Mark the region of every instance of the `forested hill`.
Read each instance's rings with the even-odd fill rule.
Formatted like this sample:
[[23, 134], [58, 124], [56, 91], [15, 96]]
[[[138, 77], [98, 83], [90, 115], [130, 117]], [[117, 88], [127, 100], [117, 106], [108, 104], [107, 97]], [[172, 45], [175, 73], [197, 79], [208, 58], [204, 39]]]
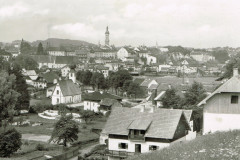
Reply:
[[62, 39], [57, 38], [50, 38], [46, 40], [39, 40], [32, 42], [32, 46], [37, 46], [40, 42], [44, 45], [42, 46], [46, 46], [47, 44], [47, 43], [52, 47], [70, 46], [96, 46], [96, 45], [85, 41], [79, 40]]

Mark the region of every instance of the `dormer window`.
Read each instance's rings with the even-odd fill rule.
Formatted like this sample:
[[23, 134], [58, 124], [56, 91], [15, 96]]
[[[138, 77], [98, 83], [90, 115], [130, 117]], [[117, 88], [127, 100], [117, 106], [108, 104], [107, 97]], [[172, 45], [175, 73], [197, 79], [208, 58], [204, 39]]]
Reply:
[[231, 104], [238, 104], [238, 96], [234, 95], [232, 95], [231, 98]]

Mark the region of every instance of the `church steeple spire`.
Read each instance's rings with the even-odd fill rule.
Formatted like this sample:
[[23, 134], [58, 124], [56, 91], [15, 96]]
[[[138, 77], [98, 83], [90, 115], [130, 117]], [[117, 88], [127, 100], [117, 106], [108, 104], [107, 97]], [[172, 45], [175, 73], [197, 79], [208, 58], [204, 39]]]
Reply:
[[105, 45], [108, 46], [109, 46], [109, 34], [110, 34], [108, 29], [108, 25], [106, 28], [105, 37]]

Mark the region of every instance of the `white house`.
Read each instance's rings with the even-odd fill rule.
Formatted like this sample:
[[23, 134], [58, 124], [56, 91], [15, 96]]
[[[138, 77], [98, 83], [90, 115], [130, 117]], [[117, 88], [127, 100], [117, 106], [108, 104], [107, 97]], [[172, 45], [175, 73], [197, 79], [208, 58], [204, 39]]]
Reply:
[[97, 91], [90, 93], [85, 96], [84, 99], [84, 110], [90, 110], [95, 112], [99, 112], [100, 102], [104, 99], [108, 98], [109, 99], [114, 99], [120, 101], [122, 100], [122, 98], [118, 96], [110, 94], [111, 93], [103, 92], [102, 92]]
[[135, 108], [115, 107], [112, 111], [102, 132], [100, 138], [100, 143], [108, 143], [108, 151], [107, 155], [109, 160], [119, 160], [135, 154], [136, 153], [145, 153], [160, 149], [169, 146], [174, 143], [183, 141], [188, 140], [189, 131], [193, 130], [190, 125], [189, 122], [192, 117], [192, 111], [179, 110], [169, 109], [153, 109], [147, 110], [144, 108]]
[[61, 75], [62, 77], [66, 77], [71, 69], [69, 65], [65, 65], [65, 66], [61, 68]]
[[223, 84], [211, 94], [198, 104], [198, 107], [203, 107], [203, 134], [212, 133], [218, 131], [225, 131], [237, 129], [240, 129], [240, 124], [239, 126], [240, 118], [240, 109], [239, 105], [240, 99], [240, 78], [238, 74], [238, 69], [234, 69], [233, 73], [233, 77], [231, 78]]
[[122, 48], [118, 50], [117, 54], [117, 58], [122, 60], [126, 58], [126, 57], [130, 57], [131, 56], [133, 51], [129, 49], [125, 48], [127, 47], [122, 47]]
[[81, 102], [81, 88], [76, 84], [74, 84], [72, 80], [62, 80], [57, 83], [53, 91], [52, 96], [52, 105], [61, 104], [77, 103]]

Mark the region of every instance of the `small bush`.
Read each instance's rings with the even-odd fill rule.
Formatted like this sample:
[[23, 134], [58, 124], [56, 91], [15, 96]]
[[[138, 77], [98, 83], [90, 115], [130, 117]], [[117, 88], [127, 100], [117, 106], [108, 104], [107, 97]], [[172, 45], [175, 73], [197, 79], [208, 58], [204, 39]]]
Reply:
[[43, 151], [44, 150], [44, 146], [41, 144], [37, 144], [35, 148], [36, 150]]
[[35, 149], [39, 151], [44, 151], [45, 149], [44, 145], [39, 143], [39, 144], [36, 145]]

